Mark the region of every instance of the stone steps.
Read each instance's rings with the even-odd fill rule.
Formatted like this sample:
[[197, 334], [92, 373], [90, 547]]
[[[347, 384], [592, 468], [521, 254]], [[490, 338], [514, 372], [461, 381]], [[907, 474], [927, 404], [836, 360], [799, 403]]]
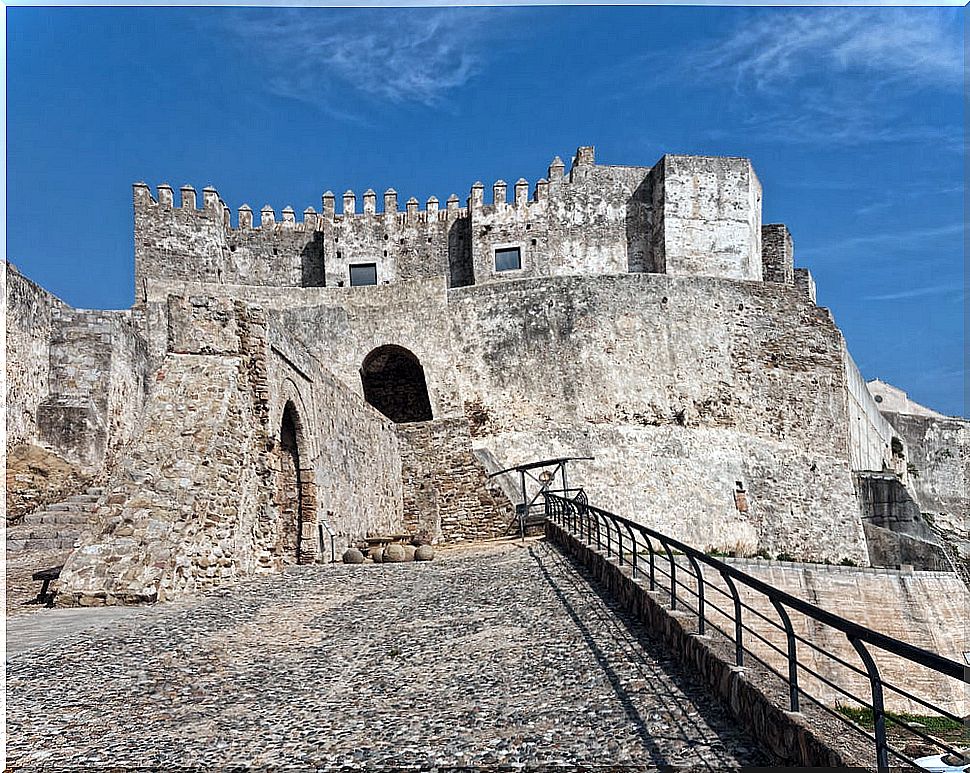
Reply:
[[86, 526], [91, 523], [95, 516], [102, 491], [99, 487], [92, 487], [85, 490], [84, 494], [73, 495], [60, 502], [45, 506], [27, 515], [22, 524], [6, 529], [6, 548], [8, 553], [17, 553], [38, 550], [49, 550], [72, 549]]

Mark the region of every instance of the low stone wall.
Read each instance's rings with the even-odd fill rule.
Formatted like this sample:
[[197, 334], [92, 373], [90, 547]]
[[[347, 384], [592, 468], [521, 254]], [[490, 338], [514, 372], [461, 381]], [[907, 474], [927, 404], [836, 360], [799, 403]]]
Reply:
[[731, 711], [742, 726], [783, 763], [808, 767], [827, 767], [868, 766], [873, 751], [863, 744], [842, 740], [843, 729], [832, 720], [783, 710], [778, 696], [759, 679], [756, 670], [735, 668], [729, 645], [695, 633], [693, 617], [668, 610], [659, 601], [659, 594], [649, 592], [641, 582], [630, 577], [626, 567], [621, 567], [598, 551], [581, 543], [555, 524], [547, 521], [545, 534], [567, 554], [589, 569], [595, 580], [666, 642], [670, 652], [701, 679]]

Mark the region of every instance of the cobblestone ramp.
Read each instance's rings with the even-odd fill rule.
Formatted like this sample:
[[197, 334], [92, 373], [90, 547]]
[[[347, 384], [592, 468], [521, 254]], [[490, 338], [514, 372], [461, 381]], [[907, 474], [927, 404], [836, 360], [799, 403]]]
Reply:
[[101, 766], [284, 766], [292, 768], [347, 766], [609, 764], [719, 771], [767, 761], [702, 687], [693, 683], [633, 621], [611, 606], [555, 548], [542, 541], [448, 552], [430, 564], [300, 567], [208, 595], [193, 604], [129, 615], [106, 629], [65, 635], [7, 660], [7, 756], [12, 768], [89, 769]]

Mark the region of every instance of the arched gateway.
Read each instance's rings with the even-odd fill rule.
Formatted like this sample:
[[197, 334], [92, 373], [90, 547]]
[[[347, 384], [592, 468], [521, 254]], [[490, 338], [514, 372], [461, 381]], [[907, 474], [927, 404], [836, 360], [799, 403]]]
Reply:
[[396, 345], [385, 345], [374, 350], [365, 358], [361, 371], [361, 376], [365, 400], [395, 423], [426, 421], [433, 418], [424, 371], [417, 357], [407, 349]]

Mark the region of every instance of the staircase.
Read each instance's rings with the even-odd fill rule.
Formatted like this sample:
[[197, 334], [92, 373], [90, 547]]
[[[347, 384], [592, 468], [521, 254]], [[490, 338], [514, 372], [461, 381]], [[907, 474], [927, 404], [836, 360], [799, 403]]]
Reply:
[[23, 523], [6, 529], [6, 549], [8, 554], [36, 551], [68, 550], [73, 549], [83, 530], [94, 518], [102, 492], [102, 488], [87, 488], [85, 493], [71, 496], [60, 502], [43, 507], [27, 515]]

